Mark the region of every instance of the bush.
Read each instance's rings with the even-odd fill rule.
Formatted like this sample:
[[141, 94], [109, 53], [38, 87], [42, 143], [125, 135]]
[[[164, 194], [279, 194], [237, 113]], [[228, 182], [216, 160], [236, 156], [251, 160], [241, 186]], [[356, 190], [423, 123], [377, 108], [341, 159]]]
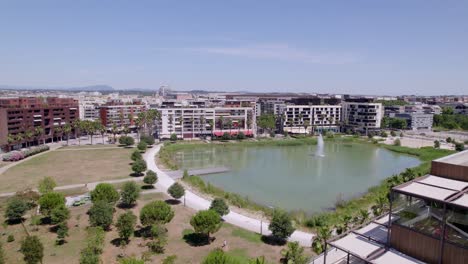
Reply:
[[146, 142], [142, 141], [140, 141], [137, 146], [138, 150], [143, 151], [141, 152], [145, 152], [147, 148], [147, 146], [148, 146]]
[[91, 199], [93, 203], [95, 203], [99, 201], [103, 201], [109, 203], [114, 204], [119, 200], [120, 196], [118, 192], [113, 185], [112, 185], [108, 183], [99, 183], [94, 190], [90, 192]]
[[144, 183], [148, 185], [152, 185], [156, 183], [158, 179], [157, 175], [154, 171], [150, 170], [148, 171], [147, 171], [145, 176], [143, 180]]
[[177, 256], [175, 255], [169, 255], [171, 256], [167, 256], [164, 260], [163, 258], [162, 264], [174, 264], [176, 259], [177, 259]]
[[208, 208], [216, 212], [221, 216], [227, 215], [229, 212], [229, 208], [224, 199], [220, 198], [215, 198], [212, 202], [210, 208]]
[[142, 225], [147, 226], [158, 224], [164, 224], [170, 222], [174, 216], [174, 213], [169, 205], [162, 201], [155, 201], [147, 204], [141, 209], [140, 214], [140, 220]]
[[452, 138], [451, 137], [447, 137], [446, 140], [447, 143], [451, 143], [452, 142]]
[[28, 236], [22, 241], [21, 245], [20, 250], [24, 256], [24, 260], [27, 264], [31, 264], [42, 263], [42, 261], [44, 254], [44, 247], [43, 245], [37, 236]]
[[400, 139], [395, 139], [393, 145], [396, 146], [401, 146], [401, 142]]
[[177, 139], [178, 139], [176, 134], [174, 133], [170, 135], [170, 140], [173, 141], [177, 141]]
[[65, 205], [65, 197], [60, 193], [54, 192], [50, 192], [45, 194], [39, 199], [40, 211], [42, 214], [49, 217], [54, 209]]
[[142, 172], [146, 171], [147, 167], [146, 162], [144, 160], [140, 159], [138, 160], [136, 160], [132, 165], [132, 169], [136, 175], [141, 175]]
[[180, 184], [176, 182], [168, 188], [168, 193], [175, 199], [179, 199], [183, 196], [185, 195], [185, 191], [184, 187]]
[[119, 144], [126, 146], [129, 146], [134, 145], [135, 142], [133, 137], [127, 136], [121, 136], [119, 139]]
[[57, 227], [57, 237], [56, 244], [59, 245], [63, 244], [65, 240], [65, 239], [69, 234], [68, 235], [69, 230], [68, 226], [66, 222], [61, 222]]
[[132, 152], [131, 156], [131, 160], [135, 161], [140, 160], [142, 159], [142, 155], [140, 151], [138, 150], [136, 150]]
[[134, 257], [128, 257], [121, 259], [119, 262], [119, 264], [145, 264], [145, 261], [144, 260], [140, 260]]
[[88, 228], [87, 232], [88, 234], [86, 247], [80, 252], [80, 259], [79, 264], [100, 264], [100, 259], [99, 255], [102, 253], [105, 233], [102, 228], [98, 227], [96, 228]]
[[392, 130], [390, 133], [390, 134], [392, 137], [396, 137], [396, 132]]
[[227, 132], [224, 132], [221, 138], [223, 140], [230, 140], [231, 139], [231, 135]]
[[272, 236], [278, 239], [282, 240], [286, 240], [295, 230], [295, 228], [293, 227], [291, 219], [288, 214], [284, 211], [277, 209], [275, 209], [273, 213], [272, 219], [268, 229], [272, 232]]
[[68, 208], [67, 208], [65, 204], [62, 204], [52, 209], [51, 214], [51, 223], [54, 224], [59, 224], [69, 219], [70, 217], [70, 212]]
[[465, 148], [463, 143], [455, 143], [455, 150], [458, 151], [463, 151]]
[[388, 135], [385, 131], [381, 131], [380, 136], [385, 138], [389, 136]]
[[138, 185], [133, 181], [129, 181], [124, 184], [122, 188], [121, 194], [121, 204], [125, 206], [133, 206], [140, 195], [140, 189]]
[[239, 132], [236, 137], [238, 140], [242, 140], [246, 138], [245, 134], [243, 132]]
[[221, 218], [218, 213], [213, 210], [202, 210], [197, 213], [191, 218], [190, 223], [194, 229], [196, 233], [199, 233], [206, 236], [208, 238], [211, 236], [209, 235], [215, 232], [218, 231], [221, 226]]
[[304, 248], [300, 246], [298, 242], [291, 242], [287, 244], [287, 248], [282, 250], [281, 253], [283, 257], [284, 263], [304, 264], [308, 263], [308, 260], [306, 256], [304, 256]]
[[440, 141], [436, 140], [434, 142], [434, 148], [439, 149], [440, 147]]
[[110, 226], [112, 224], [113, 218], [114, 209], [112, 205], [105, 201], [98, 201], [93, 204], [89, 211], [89, 219], [90, 225], [96, 227], [100, 227], [105, 230], [107, 230]]
[[140, 137], [140, 141], [144, 142], [149, 146], [154, 145], [155, 141], [154, 137], [153, 136], [145, 135], [141, 135]]
[[29, 157], [48, 150], [50, 149], [49, 146], [45, 145], [41, 145], [41, 146], [32, 147], [28, 149], [24, 150], [16, 151], [12, 151], [3, 155], [3, 161], [16, 161]]
[[9, 236], [8, 234], [7, 241], [9, 243], [16, 241], [15, 240], [15, 239], [14, 235], [10, 234]]
[[29, 208], [29, 207], [26, 201], [17, 197], [12, 197], [8, 202], [7, 207], [4, 214], [5, 218], [9, 220], [10, 221], [16, 221], [21, 220], [23, 216]]

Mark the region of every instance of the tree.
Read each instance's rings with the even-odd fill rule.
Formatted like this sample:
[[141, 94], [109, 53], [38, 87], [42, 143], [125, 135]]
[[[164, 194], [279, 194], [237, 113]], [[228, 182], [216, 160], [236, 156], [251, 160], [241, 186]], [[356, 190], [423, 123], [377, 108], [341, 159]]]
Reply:
[[41, 194], [45, 194], [49, 192], [52, 192], [57, 185], [55, 181], [52, 177], [44, 177], [39, 183], [38, 189]]
[[185, 195], [185, 191], [184, 187], [180, 184], [176, 182], [168, 188], [168, 193], [175, 199], [179, 199], [183, 196]]
[[368, 210], [362, 209], [359, 211], [361, 218], [360, 216], [361, 220], [360, 219], [361, 223], [361, 224], [365, 222], [369, 217], [369, 214]]
[[127, 206], [133, 206], [140, 195], [140, 189], [138, 185], [133, 181], [129, 181], [124, 184], [122, 188], [121, 194], [121, 201], [122, 205]]
[[23, 216], [29, 208], [28, 204], [25, 200], [21, 199], [18, 197], [14, 197], [8, 201], [7, 207], [4, 215], [6, 219], [11, 222], [17, 221], [21, 220]]
[[42, 263], [42, 261], [44, 254], [44, 249], [43, 245], [37, 236], [27, 236], [21, 243], [20, 251], [24, 256], [24, 261], [28, 264], [33, 264]]
[[177, 135], [174, 133], [173, 132], [170, 136], [170, 140], [173, 141], [177, 141]]
[[64, 205], [66, 204], [62, 204], [52, 209], [51, 214], [51, 223], [54, 224], [59, 224], [64, 222], [70, 218], [70, 213], [69, 209]]
[[217, 231], [218, 231], [221, 226], [221, 218], [218, 213], [213, 210], [204, 210], [200, 211], [191, 218], [190, 223], [194, 229], [196, 233], [198, 233], [206, 236], [209, 242], [210, 234], [211, 234]]
[[54, 192], [50, 192], [41, 196], [40, 200], [39, 198], [40, 211], [44, 216], [50, 217], [53, 210], [58, 207], [65, 205], [65, 197], [60, 193]]
[[153, 136], [149, 135], [141, 135], [140, 137], [140, 141], [145, 142], [147, 145], [148, 146], [154, 145], [155, 144], [155, 140]]
[[257, 126], [263, 129], [270, 131], [276, 128], [276, 120], [274, 116], [275, 115], [269, 114], [263, 114], [265, 115], [261, 115], [257, 120]]
[[149, 226], [155, 224], [164, 224], [170, 222], [174, 216], [174, 213], [169, 205], [162, 201], [154, 201], [147, 204], [141, 209], [140, 214], [140, 222], [145, 226]]
[[144, 183], [148, 185], [152, 185], [156, 183], [158, 179], [157, 175], [154, 171], [150, 170], [148, 171], [147, 171], [145, 176], [143, 180]]
[[123, 214], [120, 215], [117, 221], [116, 226], [118, 230], [119, 236], [122, 243], [127, 244], [129, 240], [129, 239], [133, 234], [136, 223], [137, 217], [130, 211], [128, 211]]
[[145, 264], [145, 261], [144, 260], [140, 260], [134, 257], [128, 257], [121, 259], [119, 262], [119, 264]]
[[440, 141], [439, 140], [435, 140], [434, 143], [434, 148], [439, 149], [440, 147]]
[[93, 203], [95, 203], [99, 201], [103, 201], [109, 203], [114, 204], [119, 200], [120, 196], [118, 192], [113, 185], [112, 185], [108, 183], [99, 183], [94, 190], [90, 192], [91, 199]]
[[325, 250], [326, 242], [331, 236], [331, 231], [329, 227], [325, 225], [318, 228], [317, 233], [313, 240], [312, 245], [312, 247], [315, 253], [319, 254], [321, 253]]
[[56, 244], [59, 245], [64, 243], [65, 242], [65, 238], [70, 234], [68, 233], [69, 229], [68, 226], [66, 222], [62, 222], [58, 225], [57, 230], [57, 237]]
[[229, 208], [224, 199], [220, 198], [215, 198], [212, 202], [209, 209], [213, 210], [218, 213], [221, 217], [228, 214], [229, 212]]
[[101, 200], [96, 202], [95, 202], [89, 211], [89, 219], [91, 226], [93, 226], [102, 227], [105, 231], [109, 228], [112, 223], [113, 219], [113, 215], [114, 209], [112, 205], [105, 201]]
[[137, 146], [138, 150], [143, 151], [141, 152], [145, 152], [147, 148], [147, 143], [143, 141], [140, 141]]
[[390, 134], [392, 137], [396, 137], [396, 132], [392, 130], [390, 133]]
[[282, 257], [283, 255], [282, 263], [287, 264], [306, 264], [308, 261], [307, 257], [303, 255], [305, 249], [301, 247], [298, 242], [291, 242], [287, 244], [287, 248], [282, 250], [281, 251]]
[[396, 146], [401, 146], [401, 142], [400, 139], [396, 138], [398, 139], [395, 139], [393, 145]]
[[140, 159], [138, 160], [136, 160], [132, 165], [132, 169], [135, 174], [140, 175], [142, 174], [142, 172], [146, 171], [147, 167], [146, 162], [144, 160]]
[[135, 143], [133, 138], [129, 136], [121, 136], [119, 139], [119, 144], [126, 146], [130, 146], [135, 144], [133, 143]]
[[142, 156], [140, 151], [138, 150], [134, 150], [131, 155], [131, 160], [135, 161], [143, 159], [142, 158]]
[[274, 237], [281, 240], [286, 240], [295, 230], [295, 228], [293, 227], [291, 219], [289, 215], [284, 211], [277, 209], [275, 209], [273, 213], [272, 219], [270, 225], [269, 224], [269, 229], [272, 233], [273, 237]]

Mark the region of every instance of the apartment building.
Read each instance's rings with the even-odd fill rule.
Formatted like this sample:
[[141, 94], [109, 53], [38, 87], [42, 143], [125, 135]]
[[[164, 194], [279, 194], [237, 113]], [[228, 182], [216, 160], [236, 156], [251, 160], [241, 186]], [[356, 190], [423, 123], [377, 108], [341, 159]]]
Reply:
[[344, 128], [350, 130], [358, 131], [364, 133], [374, 130], [379, 130], [381, 126], [381, 122], [383, 114], [383, 109], [381, 103], [375, 103], [371, 101], [365, 100], [357, 100], [355, 101], [347, 101], [342, 103], [343, 111], [343, 118]]
[[138, 114], [142, 112], [146, 109], [145, 105], [141, 104], [129, 104], [107, 103], [109, 104], [102, 105], [99, 110], [99, 116], [103, 125], [110, 129], [114, 124], [118, 127], [122, 127], [126, 126], [130, 128], [134, 128], [135, 124], [135, 120], [137, 119]]
[[432, 129], [433, 121], [433, 114], [418, 113], [416, 112], [414, 113], [403, 113], [392, 115], [390, 116], [392, 117], [405, 119], [407, 122], [407, 128], [413, 130], [417, 131], [420, 130], [430, 130]]
[[308, 134], [317, 132], [328, 131], [332, 131], [336, 132], [340, 131], [341, 120], [342, 116], [342, 105], [286, 105], [285, 107], [283, 119], [283, 131], [290, 133]]
[[158, 123], [159, 131], [159, 137], [162, 139], [168, 139], [172, 134], [176, 134], [178, 138], [182, 139], [201, 138], [212, 136], [220, 137], [226, 132], [232, 135], [236, 135], [241, 132], [248, 136], [256, 137], [256, 121], [255, 108], [251, 107], [242, 107], [226, 107], [204, 108], [161, 108], [157, 110], [161, 113], [160, 125]]
[[[72, 124], [73, 121], [79, 118], [79, 114], [78, 101], [70, 98], [44, 97], [46, 98], [36, 97], [22, 97], [18, 98], [14, 98], [0, 99], [0, 146], [6, 151], [9, 147], [18, 148], [27, 145], [36, 144], [40, 141], [50, 142], [54, 140], [59, 136], [60, 128], [67, 124]], [[33, 137], [28, 136], [32, 131]]]

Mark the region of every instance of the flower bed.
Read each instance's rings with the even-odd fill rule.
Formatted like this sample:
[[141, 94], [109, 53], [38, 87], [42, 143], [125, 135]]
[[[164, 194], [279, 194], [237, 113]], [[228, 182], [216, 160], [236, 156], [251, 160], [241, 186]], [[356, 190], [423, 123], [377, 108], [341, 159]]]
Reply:
[[37, 154], [46, 151], [50, 149], [49, 146], [45, 145], [40, 145], [42, 146], [38, 146], [23, 150], [16, 151], [12, 151], [4, 155], [3, 156], [3, 161], [18, 161], [23, 159]]

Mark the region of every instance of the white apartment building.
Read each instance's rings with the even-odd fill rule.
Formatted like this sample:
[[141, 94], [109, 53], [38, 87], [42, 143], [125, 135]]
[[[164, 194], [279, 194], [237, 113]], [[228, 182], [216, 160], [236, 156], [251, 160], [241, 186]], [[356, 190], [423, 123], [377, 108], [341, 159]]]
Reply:
[[161, 108], [157, 110], [161, 113], [160, 125], [158, 123], [159, 131], [159, 137], [162, 139], [168, 139], [172, 134], [176, 134], [178, 138], [182, 139], [203, 138], [207, 136], [213, 136], [220, 137], [226, 132], [232, 135], [236, 135], [241, 132], [248, 136], [256, 137], [256, 121], [255, 108], [251, 107], [216, 107], [214, 108]]
[[342, 105], [286, 105], [284, 110], [283, 131], [293, 133], [305, 134], [326, 131], [331, 131], [338, 132], [340, 129], [342, 110]]
[[102, 105], [99, 111], [102, 124], [109, 129], [115, 124], [118, 127], [122, 127], [127, 126], [131, 128], [135, 127], [135, 121], [137, 118], [139, 113], [146, 110], [145, 105]]
[[372, 130], [376, 130], [380, 129], [381, 125], [381, 121], [383, 116], [383, 108], [381, 103], [361, 102], [342, 102], [343, 110], [343, 119], [345, 128], [365, 133]]
[[90, 121], [96, 120], [100, 118], [99, 113], [99, 106], [98, 106], [91, 104], [80, 104], [79, 106], [80, 120], [92, 120]]

